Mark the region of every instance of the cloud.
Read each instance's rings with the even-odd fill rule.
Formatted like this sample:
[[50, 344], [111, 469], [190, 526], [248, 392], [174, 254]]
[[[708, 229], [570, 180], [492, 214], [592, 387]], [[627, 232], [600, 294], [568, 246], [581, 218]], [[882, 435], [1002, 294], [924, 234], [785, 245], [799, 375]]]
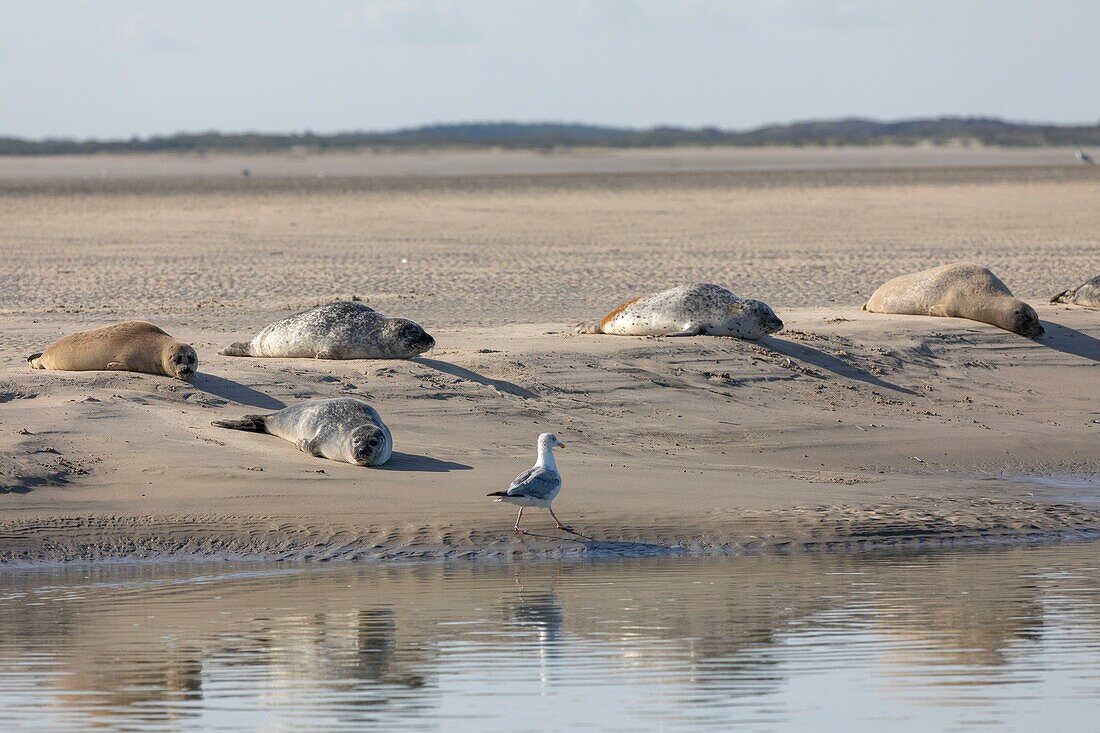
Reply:
[[491, 6], [474, 0], [462, 4], [453, 0], [363, 0], [358, 5], [344, 12], [338, 24], [346, 32], [357, 33], [376, 42], [389, 42], [419, 44], [430, 43], [454, 44], [467, 42], [473, 29], [473, 22], [480, 12]]
[[385, 26], [394, 20], [415, 12], [422, 11], [427, 3], [422, 0], [367, 0], [358, 15], [366, 25], [373, 28], [377, 28]]
[[145, 14], [141, 12], [126, 14], [115, 23], [115, 35], [124, 45], [133, 48], [140, 46], [145, 40], [147, 32], [147, 20]]
[[160, 53], [178, 53], [193, 50], [196, 45], [196, 41], [177, 28], [173, 29], [164, 16], [151, 20], [145, 11], [126, 12], [113, 23], [114, 36], [123, 47], [136, 51]]

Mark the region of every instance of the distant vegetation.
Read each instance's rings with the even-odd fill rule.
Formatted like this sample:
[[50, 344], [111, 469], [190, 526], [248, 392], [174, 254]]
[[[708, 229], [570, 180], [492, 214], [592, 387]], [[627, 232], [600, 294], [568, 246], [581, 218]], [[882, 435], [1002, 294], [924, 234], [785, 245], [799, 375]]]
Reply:
[[25, 139], [0, 137], [0, 155], [42, 155], [145, 152], [220, 152], [332, 151], [365, 148], [414, 149], [449, 147], [544, 149], [567, 147], [769, 146], [823, 146], [901, 144], [1036, 146], [1100, 146], [1100, 126], [1068, 126], [1012, 123], [992, 118], [940, 118], [887, 122], [859, 119], [806, 122], [762, 127], [747, 131], [727, 131], [714, 128], [661, 127], [636, 129], [553, 123], [480, 123], [435, 125], [385, 132], [350, 132], [325, 135], [205, 132], [123, 140]]

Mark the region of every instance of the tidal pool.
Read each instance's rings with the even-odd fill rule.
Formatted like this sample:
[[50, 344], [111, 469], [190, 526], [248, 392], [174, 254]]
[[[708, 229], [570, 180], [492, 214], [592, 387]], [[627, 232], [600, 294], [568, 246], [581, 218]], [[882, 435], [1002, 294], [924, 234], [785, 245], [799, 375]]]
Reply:
[[658, 558], [565, 563], [352, 565], [198, 564], [114, 564], [0, 570], [0, 730], [250, 731], [313, 730], [783, 730], [906, 731], [953, 730], [1091, 730], [1100, 718], [1100, 544], [1074, 544], [903, 554], [859, 554], [710, 559]]

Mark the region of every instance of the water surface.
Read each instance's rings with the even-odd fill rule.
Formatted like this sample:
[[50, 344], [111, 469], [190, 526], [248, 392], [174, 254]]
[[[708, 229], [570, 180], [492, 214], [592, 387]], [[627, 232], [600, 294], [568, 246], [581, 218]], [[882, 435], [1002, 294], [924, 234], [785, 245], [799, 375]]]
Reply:
[[0, 730], [250, 731], [255, 730], [639, 730], [815, 730], [830, 726], [848, 731], [913, 730], [1090, 730], [1100, 717], [1100, 545], [1076, 544], [917, 554], [692, 559], [672, 558], [510, 565], [115, 565], [3, 571], [0, 583]]

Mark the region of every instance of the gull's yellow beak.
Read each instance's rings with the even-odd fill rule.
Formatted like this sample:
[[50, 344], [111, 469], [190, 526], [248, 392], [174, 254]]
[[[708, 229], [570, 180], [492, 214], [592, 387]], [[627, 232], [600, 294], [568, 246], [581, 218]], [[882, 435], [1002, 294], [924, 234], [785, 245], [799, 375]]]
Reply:
[[556, 447], [565, 448], [567, 447], [566, 444], [559, 442]]

